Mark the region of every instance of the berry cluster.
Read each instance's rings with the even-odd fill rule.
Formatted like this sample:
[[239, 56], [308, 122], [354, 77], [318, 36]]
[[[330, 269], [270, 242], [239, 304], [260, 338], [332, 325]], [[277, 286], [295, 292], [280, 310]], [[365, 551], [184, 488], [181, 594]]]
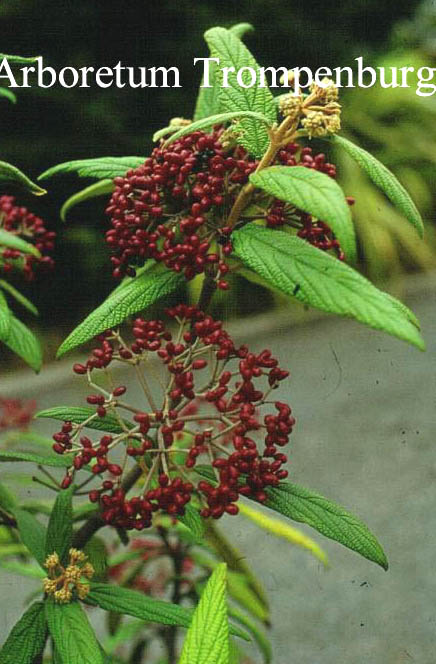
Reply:
[[[118, 278], [128, 275], [134, 276], [136, 267], [141, 265], [149, 258], [162, 262], [170, 269], [183, 273], [188, 280], [200, 273], [205, 272], [212, 276], [219, 288], [226, 289], [229, 285], [223, 277], [230, 271], [226, 259], [232, 253], [231, 228], [226, 225], [226, 220], [239, 192], [259, 163], [240, 146], [234, 145], [228, 146], [225, 140], [226, 130], [218, 126], [209, 134], [198, 130], [175, 141], [167, 148], [162, 144], [154, 149], [151, 156], [139, 167], [114, 180], [115, 188], [106, 211], [111, 219], [111, 228], [106, 234], [106, 240], [112, 251], [113, 275]], [[303, 148], [295, 143], [290, 143], [278, 152], [275, 163], [290, 166], [301, 165], [321, 171], [335, 178], [335, 166], [326, 162], [323, 154], [313, 157], [311, 148]], [[281, 201], [265, 199], [265, 193], [257, 191], [252, 201], [267, 210], [267, 224], [272, 227], [280, 224], [275, 221]], [[307, 238], [310, 242], [313, 236], [308, 233]]]
[[[133, 323], [133, 343], [127, 344], [117, 331], [109, 331], [99, 337], [99, 344], [86, 364], [75, 364], [74, 371], [80, 375], [86, 374], [95, 392], [86, 398], [95, 409], [86, 420], [78, 424], [67, 421], [54, 436], [56, 453], [74, 452], [74, 460], [63, 481], [64, 488], [70, 485], [76, 472], [90, 463], [93, 475], [104, 476], [100, 488], [89, 491], [90, 501], [100, 503], [104, 521], [121, 527], [141, 529], [151, 525], [153, 512], [161, 510], [172, 516], [181, 515], [194, 494], [200, 502], [203, 517], [220, 518], [224, 513], [236, 514], [238, 497], [244, 495], [265, 502], [267, 486], [275, 486], [288, 475], [282, 467], [288, 458], [279, 450], [287, 444], [295, 422], [290, 407], [281, 402], [269, 400], [269, 395], [288, 374], [268, 350], [252, 354], [246, 346], [237, 347], [220, 323], [193, 306], [179, 305], [167, 311], [170, 318], [178, 323], [177, 336], [173, 335], [161, 321], [148, 321], [138, 318]], [[129, 365], [133, 368], [147, 404], [146, 408], [138, 409], [123, 400], [127, 386], [114, 384], [108, 366], [115, 361]], [[123, 478], [129, 456], [139, 464], [145, 479], [141, 495], [127, 498]], [[96, 428], [94, 422], [107, 415], [116, 416], [120, 431], [102, 435], [94, 442], [82, 432], [85, 427]], [[111, 388], [107, 391], [93, 382], [93, 373], [102, 369], [109, 379]], [[199, 459], [208, 463], [214, 478], [198, 479], [197, 466]], [[146, 366], [151, 354], [155, 357], [162, 373]], [[153, 387], [158, 385], [161, 392], [160, 402], [156, 402]], [[129, 414], [132, 421], [120, 417], [121, 410]], [[272, 406], [274, 410], [262, 415], [261, 409]], [[114, 449], [118, 447], [118, 459], [114, 460]], [[99, 429], [104, 428], [104, 421], [98, 424]]]
[[29, 280], [33, 280], [35, 266], [50, 268], [54, 267], [54, 262], [50, 255], [54, 248], [55, 233], [47, 230], [43, 220], [24, 207], [15, 205], [15, 197], [4, 195], [0, 197], [0, 228], [16, 235], [29, 243], [33, 244], [40, 252], [40, 257], [22, 252], [18, 250], [0, 246], [0, 271], [7, 273], [12, 271], [14, 267], [22, 270], [25, 277]]

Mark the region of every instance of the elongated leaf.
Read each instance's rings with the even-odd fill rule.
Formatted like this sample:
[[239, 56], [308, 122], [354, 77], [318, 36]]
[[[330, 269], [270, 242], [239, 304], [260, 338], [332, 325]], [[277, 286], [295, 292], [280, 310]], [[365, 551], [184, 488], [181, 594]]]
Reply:
[[[38, 412], [35, 416], [37, 418], [49, 418], [61, 421], [70, 421], [76, 424], [80, 424], [96, 413], [95, 408], [85, 407], [59, 406]], [[113, 415], [107, 414], [103, 417], [98, 417], [87, 423], [86, 428], [113, 433], [120, 433], [124, 430], [120, 425], [119, 420]], [[129, 429], [133, 427], [132, 423], [123, 419], [124, 424]]]
[[143, 632], [145, 626], [143, 621], [139, 620], [125, 622], [119, 627], [115, 633], [107, 637], [103, 643], [104, 647], [106, 653], [111, 654], [121, 645], [126, 642], [131, 642], [142, 630]]
[[20, 357], [36, 372], [40, 371], [42, 364], [42, 350], [39, 341], [31, 331], [18, 319], [11, 314], [9, 333], [2, 340], [10, 349]]
[[320, 220], [327, 222], [336, 236], [347, 259], [353, 261], [356, 255], [356, 240], [349, 206], [346, 201], [344, 194], [337, 182], [324, 173], [301, 166], [290, 167], [282, 166], [272, 166], [250, 176], [250, 180], [252, 184], [273, 196], [289, 203]]
[[[220, 59], [217, 77], [219, 87], [219, 111], [254, 111], [262, 114], [272, 122], [276, 122], [277, 112], [273, 97], [267, 87], [259, 87], [256, 82], [253, 87], [245, 88], [238, 84], [235, 73], [229, 75], [229, 87], [223, 87], [222, 67], [234, 67], [236, 72], [245, 67], [251, 67], [259, 77], [259, 67], [256, 61], [244, 44], [229, 30], [217, 27], [209, 30], [205, 33], [205, 38], [210, 48], [212, 57], [216, 57]], [[240, 140], [241, 144], [251, 153], [258, 157], [262, 156], [269, 144], [269, 137], [265, 126], [256, 120], [250, 119], [244, 119], [238, 125], [244, 133]], [[251, 77], [247, 70], [241, 75], [245, 85], [251, 83]]]
[[0, 184], [13, 184], [25, 189], [35, 195], [42, 195], [47, 193], [46, 190], [41, 188], [27, 177], [24, 173], [14, 166], [6, 162], [0, 161]]
[[0, 664], [33, 664], [34, 658], [43, 653], [47, 635], [47, 628], [43, 602], [36, 602], [31, 605], [12, 629], [6, 641], [0, 651]]
[[[194, 121], [216, 114], [220, 111], [219, 100], [219, 82], [217, 79], [217, 64], [211, 61], [209, 71], [209, 77], [210, 87], [204, 87], [204, 78], [202, 79], [199, 90], [194, 113]], [[254, 30], [253, 26], [247, 23], [238, 23], [229, 29], [240, 40], [248, 32]]]
[[271, 126], [272, 122], [266, 117], [260, 113], [251, 111], [231, 111], [233, 112], [220, 113], [195, 121], [188, 125], [183, 127], [170, 136], [166, 141], [165, 144], [167, 146], [182, 137], [191, 133], [220, 124], [224, 124], [238, 118], [249, 118], [261, 123], [263, 123], [267, 126]]
[[100, 179], [109, 178], [113, 179], [118, 176], [123, 176], [128, 170], [136, 168], [144, 163], [145, 158], [137, 156], [130, 156], [126, 157], [103, 157], [88, 159], [75, 160], [59, 164], [48, 169], [39, 176], [38, 180], [46, 179], [56, 175], [68, 173], [75, 173], [80, 177], [87, 177]]
[[14, 104], [17, 102], [17, 98], [15, 94], [8, 88], [2, 87], [0, 87], [0, 97], [3, 97], [7, 99], [12, 103]]
[[[42, 570], [40, 566], [35, 565], [27, 563], [23, 563], [12, 561], [8, 561], [0, 559], [0, 567], [2, 570], [15, 575], [22, 576], [29, 578], [38, 579], [42, 579], [46, 577], [46, 573]], [[27, 554], [27, 548], [26, 551]]]
[[14, 55], [12, 55], [0, 53], [0, 60], [6, 59], [6, 60], [12, 64], [31, 64], [37, 61], [38, 56], [26, 57]]
[[189, 504], [185, 505], [185, 514], [182, 516], [178, 516], [177, 519], [190, 529], [193, 534], [198, 542], [200, 542], [203, 540], [205, 532], [204, 525], [204, 521], [200, 515], [198, 510], [194, 507]]
[[179, 664], [228, 664], [229, 656], [229, 637], [226, 596], [226, 563], [221, 563], [213, 573], [208, 582], [193, 616], [191, 625], [188, 631], [183, 647]]
[[334, 313], [353, 318], [374, 328], [381, 330], [406, 341], [423, 350], [425, 346], [417, 328], [414, 315], [403, 305], [390, 296], [379, 290], [357, 272], [337, 259], [308, 244], [303, 240], [280, 231], [263, 228], [249, 223], [244, 229], [232, 233], [234, 253], [249, 267], [258, 274], [272, 287], [294, 297], [304, 303], [327, 312]]
[[12, 510], [13, 508], [17, 506], [17, 499], [13, 493], [4, 484], [0, 483], [0, 508], [8, 512]]
[[33, 304], [33, 303], [14, 287], [5, 280], [0, 279], [0, 288], [9, 294], [20, 304], [27, 310], [35, 315], [38, 315], [38, 310]]
[[45, 553], [46, 529], [35, 517], [28, 512], [19, 508], [14, 508], [12, 512], [16, 519], [19, 533], [22, 541], [42, 567], [43, 567], [46, 558]]
[[415, 228], [421, 237], [424, 235], [424, 226], [419, 212], [409, 194], [391, 171], [387, 168], [372, 155], [368, 152], [341, 136], [334, 135], [328, 141], [343, 148], [359, 165], [367, 174], [372, 181], [383, 191], [395, 207], [397, 207]]
[[66, 221], [66, 216], [71, 209], [78, 204], [95, 197], [106, 195], [112, 192], [114, 187], [112, 179], [103, 179], [89, 186], [74, 194], [64, 202], [60, 211], [60, 216], [62, 221]]
[[59, 357], [68, 351], [85, 342], [104, 331], [118, 325], [131, 315], [146, 308], [162, 297], [174, 291], [184, 280], [183, 275], [167, 269], [161, 264], [152, 264], [150, 268], [121, 288], [118, 288], [72, 332], [62, 344], [58, 350], [57, 356]]
[[73, 456], [72, 454], [59, 455], [53, 452], [48, 452], [47, 454], [43, 455], [30, 452], [23, 452], [12, 450], [0, 450], [0, 462], [29, 462], [41, 465], [62, 468], [68, 467], [72, 464]]
[[61, 563], [66, 564], [68, 560], [68, 552], [71, 546], [72, 536], [73, 532], [72, 525], [72, 505], [73, 485], [67, 489], [61, 490], [58, 494], [51, 513], [47, 529], [46, 540], [46, 556], [56, 552], [58, 553]]
[[272, 660], [272, 649], [271, 644], [264, 632], [260, 627], [243, 612], [233, 606], [229, 606], [228, 609], [229, 616], [241, 624], [253, 637], [262, 654], [264, 663], [269, 664]]
[[45, 613], [49, 631], [63, 664], [104, 664], [103, 656], [93, 630], [83, 610], [78, 602], [72, 602], [68, 604], [57, 604], [52, 601], [45, 601]]
[[277, 488], [268, 488], [266, 506], [292, 519], [309, 525], [325, 536], [340, 543], [346, 547], [357, 552], [362, 556], [378, 564], [386, 570], [388, 569], [388, 562], [385, 554], [380, 544], [364, 523], [340, 506], [328, 500], [322, 496], [306, 488], [290, 483], [281, 482]]
[[326, 554], [316, 542], [299, 530], [281, 520], [273, 518], [243, 503], [239, 503], [239, 509], [241, 514], [248, 518], [261, 528], [277, 537], [284, 539], [296, 545], [309, 551], [326, 566], [328, 561]]
[[0, 228], [0, 244], [1, 246], [17, 250], [27, 254], [31, 254], [38, 257], [41, 255], [37, 248], [33, 245], [27, 242], [20, 237], [6, 230]]
[[11, 315], [6, 299], [0, 290], [0, 339], [6, 338], [9, 334], [11, 318]]

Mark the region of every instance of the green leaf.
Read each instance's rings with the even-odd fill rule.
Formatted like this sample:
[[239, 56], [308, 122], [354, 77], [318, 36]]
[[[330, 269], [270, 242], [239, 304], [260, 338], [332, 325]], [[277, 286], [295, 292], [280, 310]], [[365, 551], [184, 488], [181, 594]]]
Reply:
[[38, 566], [27, 563], [23, 563], [11, 561], [0, 560], [0, 568], [5, 571], [12, 574], [22, 576], [29, 578], [38, 579], [42, 579], [46, 577], [46, 573]]
[[15, 94], [8, 88], [0, 87], [0, 97], [3, 97], [7, 99], [12, 103], [14, 104], [17, 102], [17, 98]]
[[166, 140], [165, 147], [182, 137], [196, 131], [211, 127], [215, 125], [227, 123], [236, 118], [249, 118], [265, 124], [267, 126], [271, 126], [272, 124], [269, 119], [260, 113], [251, 111], [232, 111], [234, 112], [219, 113], [193, 122], [179, 129]]
[[[85, 407], [59, 406], [38, 412], [35, 416], [37, 418], [49, 418], [61, 421], [70, 421], [76, 424], [80, 424], [92, 416], [96, 415], [95, 408]], [[87, 423], [86, 427], [92, 429], [107, 432], [116, 433], [120, 433], [124, 430], [120, 425], [118, 418], [110, 414], [107, 414], [103, 417], [96, 417]], [[134, 426], [131, 422], [123, 419], [125, 426], [130, 429]]]
[[203, 593], [196, 609], [184, 643], [179, 664], [228, 664], [229, 656], [229, 637], [226, 596], [226, 563], [220, 563], [210, 578]]
[[177, 605], [160, 600], [154, 599], [137, 591], [132, 590], [113, 585], [100, 583], [91, 583], [91, 589], [86, 598], [86, 602], [100, 606], [104, 610], [130, 615], [148, 622], [169, 625], [179, 625], [184, 627], [188, 627], [191, 621], [192, 611]]
[[65, 565], [68, 561], [68, 552], [71, 546], [72, 536], [73, 532], [72, 525], [72, 520], [73, 514], [72, 507], [73, 485], [67, 489], [59, 491], [51, 513], [47, 529], [45, 550], [47, 556], [55, 552], [58, 553], [61, 563]]
[[17, 250], [27, 254], [31, 254], [37, 257], [40, 257], [40, 253], [37, 248], [33, 245], [27, 242], [20, 237], [11, 232], [0, 228], [0, 244], [1, 246]]
[[290, 483], [281, 482], [277, 488], [270, 487], [266, 489], [267, 497], [266, 506], [295, 521], [308, 524], [326, 537], [336, 541], [366, 558], [376, 563], [386, 570], [388, 569], [388, 562], [385, 554], [380, 544], [364, 523], [340, 506], [328, 500], [322, 496], [306, 488]]
[[5, 280], [0, 279], [0, 288], [1, 288], [8, 293], [20, 304], [27, 310], [35, 315], [38, 315], [38, 311], [36, 307], [23, 295], [14, 287]]
[[94, 535], [86, 544], [83, 550], [94, 569], [94, 577], [93, 575], [94, 582], [99, 581], [105, 581], [107, 576], [108, 558], [106, 545], [103, 539]]
[[47, 628], [43, 602], [36, 602], [31, 605], [12, 629], [6, 641], [0, 651], [0, 664], [33, 664], [35, 658], [43, 652], [45, 645], [47, 634]]
[[414, 315], [402, 304], [378, 289], [356, 271], [342, 262], [310, 245], [303, 240], [280, 231], [263, 228], [254, 224], [249, 224], [242, 229], [232, 234], [234, 253], [250, 268], [259, 275], [272, 287], [294, 297], [304, 303], [324, 311], [354, 318], [363, 323], [409, 342], [422, 350], [426, 347], [417, 328]]
[[42, 195], [47, 193], [46, 190], [41, 188], [27, 177], [27, 176], [14, 166], [6, 162], [0, 161], [0, 184], [13, 184], [21, 187], [35, 195]]
[[131, 315], [146, 308], [162, 297], [174, 291], [184, 280], [184, 276], [168, 269], [161, 264], [152, 263], [148, 269], [121, 288], [119, 287], [71, 333], [58, 349], [57, 357], [59, 357], [68, 351], [85, 342], [106, 330], [115, 327]]
[[185, 514], [182, 516], [177, 516], [177, 520], [184, 524], [194, 535], [197, 542], [202, 542], [204, 538], [205, 530], [204, 525], [204, 521], [200, 515], [198, 510], [188, 503], [185, 507]]
[[18, 529], [22, 542], [30, 551], [41, 566], [43, 568], [46, 557], [45, 552], [46, 528], [33, 516], [28, 512], [19, 508], [14, 508], [12, 512], [16, 519]]
[[73, 459], [73, 455], [69, 454], [59, 455], [53, 452], [48, 453], [45, 455], [36, 454], [31, 452], [23, 452], [12, 450], [0, 450], [0, 462], [29, 462], [41, 465], [61, 468], [65, 468], [71, 466]]
[[111, 654], [121, 645], [126, 642], [130, 642], [145, 628], [144, 622], [140, 620], [135, 620], [122, 624], [115, 633], [107, 637], [103, 644], [106, 653]]
[[[222, 87], [223, 81], [222, 67], [234, 67], [236, 72], [243, 67], [251, 67], [259, 74], [259, 65], [245, 46], [231, 31], [218, 27], [208, 30], [205, 34], [205, 38], [210, 48], [212, 57], [216, 57], [220, 59], [217, 75], [219, 90], [219, 111], [252, 111], [260, 113], [273, 123], [277, 120], [277, 112], [273, 97], [267, 87], [260, 87], [256, 84], [250, 88], [244, 88], [238, 84], [235, 73], [229, 75], [229, 87]], [[244, 132], [240, 140], [241, 144], [251, 153], [258, 157], [262, 156], [268, 147], [269, 141], [268, 133], [264, 125], [253, 119], [244, 119], [237, 125]], [[242, 77], [244, 83], [249, 83], [252, 79], [246, 71]]]
[[6, 59], [9, 62], [13, 64], [31, 64], [37, 61], [37, 58], [40, 56], [24, 57], [15, 55], [11, 55], [0, 53], [0, 60]]
[[112, 179], [118, 176], [123, 176], [128, 170], [136, 168], [144, 163], [145, 157], [129, 156], [127, 157], [104, 157], [88, 159], [75, 160], [59, 164], [48, 169], [39, 176], [38, 180], [46, 179], [56, 175], [68, 173], [76, 173], [80, 177], [88, 177], [100, 179], [108, 178]]
[[4, 484], [0, 483], [0, 507], [7, 512], [9, 512], [17, 506], [17, 499], [15, 496]]
[[[217, 78], [217, 64], [211, 61], [209, 71], [209, 80], [211, 87], [203, 87], [204, 83], [204, 78], [201, 82], [196, 103], [194, 115], [194, 121], [216, 114], [220, 111], [219, 92], [220, 90]], [[230, 31], [240, 40], [248, 32], [254, 29], [249, 23], [240, 23], [230, 27]]]
[[20, 357], [36, 372], [40, 371], [42, 364], [42, 350], [39, 341], [31, 331], [18, 319], [11, 314], [9, 333], [2, 340], [10, 349]]
[[0, 340], [8, 336], [10, 329], [10, 324], [11, 316], [9, 308], [6, 299], [0, 290]]
[[359, 165], [367, 174], [372, 181], [383, 191], [395, 207], [399, 209], [408, 220], [415, 228], [421, 237], [424, 235], [424, 227], [421, 216], [409, 194], [397, 179], [392, 172], [368, 152], [341, 136], [333, 135], [328, 142], [341, 146]]
[[229, 616], [231, 617], [241, 624], [253, 637], [262, 654], [264, 663], [269, 664], [272, 660], [272, 650], [270, 641], [266, 636], [263, 630], [258, 627], [256, 623], [252, 620], [244, 613], [233, 606], [229, 606], [228, 609]]
[[106, 195], [112, 192], [114, 187], [112, 179], [103, 179], [89, 186], [74, 194], [65, 201], [60, 211], [60, 217], [65, 223], [67, 214], [74, 206], [87, 200], [96, 197]]
[[250, 180], [253, 185], [281, 200], [292, 204], [297, 208], [329, 224], [348, 260], [353, 261], [356, 256], [356, 243], [354, 229], [352, 222], [350, 208], [346, 201], [344, 194], [337, 182], [327, 175], [318, 171], [301, 166], [290, 167], [284, 166], [272, 166], [250, 176]]
[[46, 619], [49, 631], [63, 664], [103, 664], [104, 660], [97, 639], [85, 613], [78, 602], [73, 602], [66, 604], [57, 604], [52, 601], [45, 601], [45, 608]]

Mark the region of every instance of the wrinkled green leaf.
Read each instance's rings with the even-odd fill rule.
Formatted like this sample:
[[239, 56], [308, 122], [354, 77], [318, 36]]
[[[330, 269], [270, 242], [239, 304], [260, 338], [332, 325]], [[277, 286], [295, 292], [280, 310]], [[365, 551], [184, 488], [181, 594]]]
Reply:
[[10, 328], [11, 315], [6, 299], [0, 290], [0, 340], [8, 336]]
[[39, 342], [35, 335], [18, 319], [11, 314], [9, 332], [2, 340], [8, 347], [22, 359], [36, 372], [40, 371], [42, 364], [42, 350]]
[[[236, 79], [236, 73], [229, 75], [229, 87], [222, 87], [223, 82], [222, 67], [234, 67], [236, 72], [245, 67], [252, 67], [259, 75], [259, 67], [256, 61], [244, 44], [230, 31], [219, 27], [208, 30], [205, 34], [205, 38], [210, 48], [212, 57], [218, 57], [220, 61], [217, 76], [219, 87], [219, 112], [243, 110], [255, 111], [262, 114], [272, 123], [276, 122], [277, 114], [273, 96], [267, 87], [260, 87], [256, 84], [250, 88], [245, 88], [239, 85]], [[258, 157], [262, 156], [268, 147], [269, 141], [268, 133], [265, 126], [252, 119], [244, 119], [237, 125], [243, 132], [240, 142], [248, 151]], [[242, 77], [244, 83], [249, 83], [252, 79], [246, 70]]]
[[203, 541], [205, 530], [204, 525], [204, 521], [200, 515], [198, 510], [194, 507], [189, 504], [185, 505], [185, 514], [182, 516], [177, 516], [178, 521], [184, 524], [194, 535], [196, 540], [199, 542]]
[[73, 602], [66, 604], [57, 604], [52, 601], [45, 601], [45, 611], [48, 628], [58, 653], [62, 660], [63, 664], [103, 664], [104, 660], [97, 639], [85, 613], [78, 602]]
[[43, 602], [34, 602], [27, 610], [13, 628], [0, 651], [0, 664], [33, 664], [34, 658], [43, 653], [47, 635], [47, 628]]
[[9, 294], [20, 304], [31, 313], [38, 316], [38, 311], [31, 301], [23, 295], [14, 287], [5, 280], [0, 279], [0, 288]]
[[40, 253], [36, 247], [15, 234], [4, 229], [0, 228], [0, 245], [12, 249], [39, 257]]
[[[95, 408], [88, 407], [59, 406], [38, 412], [35, 416], [37, 418], [49, 418], [61, 421], [70, 421], [76, 424], [80, 424], [92, 416], [95, 416], [96, 412]], [[124, 430], [120, 425], [118, 418], [111, 414], [107, 414], [103, 417], [96, 417], [87, 423], [86, 427], [92, 429], [107, 432], [116, 433], [120, 433]], [[131, 422], [123, 419], [125, 426], [130, 429], [134, 426]]]
[[46, 558], [45, 554], [46, 528], [32, 515], [28, 512], [19, 508], [14, 508], [12, 512], [16, 519], [18, 529], [22, 542], [30, 551], [41, 566], [43, 567]]
[[26, 190], [35, 195], [42, 195], [47, 193], [46, 190], [41, 188], [16, 167], [6, 162], [0, 161], [0, 184], [11, 184], [16, 185]]
[[263, 123], [267, 126], [271, 126], [272, 122], [266, 117], [260, 113], [249, 111], [231, 111], [233, 112], [220, 113], [195, 121], [190, 124], [179, 129], [166, 140], [165, 145], [168, 146], [175, 141], [184, 136], [199, 130], [211, 127], [215, 125], [228, 123], [232, 120], [239, 118], [249, 118], [258, 122]]
[[349, 206], [346, 201], [343, 191], [334, 179], [321, 172], [301, 166], [290, 167], [286, 166], [272, 166], [250, 176], [250, 180], [253, 185], [265, 191], [276, 198], [289, 203], [320, 220], [327, 222], [337, 238], [346, 257], [350, 262], [356, 258], [356, 240]]
[[60, 211], [60, 216], [62, 221], [66, 221], [67, 214], [73, 207], [89, 199], [106, 195], [112, 192], [114, 187], [112, 179], [103, 179], [75, 193], [64, 202]]
[[29, 452], [23, 452], [12, 450], [0, 450], [0, 462], [30, 462], [47, 466], [63, 468], [69, 467], [72, 463], [73, 459], [73, 455], [69, 454], [59, 455], [53, 452], [49, 452], [45, 455], [42, 455]]
[[146, 308], [162, 297], [174, 291], [184, 280], [183, 275], [167, 269], [161, 264], [152, 263], [147, 270], [123, 286], [118, 288], [72, 332], [62, 344], [58, 350], [57, 356], [59, 357], [70, 350], [108, 329], [115, 327], [131, 315]]
[[423, 350], [425, 346], [417, 328], [414, 315], [403, 305], [390, 296], [379, 290], [357, 272], [342, 262], [310, 245], [303, 240], [280, 231], [268, 229], [249, 223], [243, 229], [232, 234], [234, 253], [252, 270], [259, 275], [272, 287], [294, 297], [304, 303], [327, 312], [334, 313], [353, 318], [374, 328], [381, 330], [406, 341]]
[[145, 157], [129, 156], [127, 157], [104, 157], [87, 159], [75, 160], [59, 164], [43, 172], [38, 178], [38, 180], [46, 179], [56, 175], [68, 173], [76, 173], [80, 177], [87, 177], [101, 179], [110, 178], [112, 179], [118, 176], [123, 176], [128, 170], [136, 168], [144, 163]]
[[424, 235], [424, 226], [420, 214], [408, 193], [392, 172], [388, 169], [372, 155], [368, 152], [341, 136], [334, 135], [328, 141], [343, 148], [359, 165], [366, 173], [369, 177], [385, 194], [396, 208], [401, 211], [406, 218], [415, 228], [421, 237]]
[[226, 563], [220, 563], [210, 578], [202, 595], [193, 616], [191, 625], [188, 631], [183, 647], [179, 664], [228, 664], [229, 656], [229, 637], [226, 596]]
[[73, 530], [72, 527], [72, 507], [73, 485], [67, 489], [62, 490], [58, 493], [51, 513], [47, 529], [46, 540], [46, 556], [56, 552], [58, 553], [61, 563], [65, 565], [68, 561], [68, 552], [71, 546]]
[[94, 535], [86, 544], [83, 550], [94, 569], [94, 574], [93, 578], [94, 582], [99, 581], [105, 581], [107, 574], [107, 549], [104, 540]]

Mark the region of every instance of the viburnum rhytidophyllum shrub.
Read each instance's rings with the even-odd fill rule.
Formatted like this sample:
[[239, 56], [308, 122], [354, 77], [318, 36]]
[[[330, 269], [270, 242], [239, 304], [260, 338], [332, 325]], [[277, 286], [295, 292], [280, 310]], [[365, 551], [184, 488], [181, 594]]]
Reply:
[[[332, 146], [345, 149], [421, 234], [422, 223], [413, 201], [391, 173], [368, 153], [339, 136], [341, 108], [337, 90], [330, 80], [316, 81], [305, 94], [294, 94], [291, 75], [284, 82], [287, 92], [274, 98], [267, 86], [253, 85], [250, 70], [259, 73], [259, 67], [240, 39], [247, 28], [245, 24], [230, 29], [212, 28], [205, 36], [215, 62], [210, 73], [211, 87], [201, 87], [192, 121], [176, 118], [154, 136], [157, 145], [148, 157], [108, 157], [68, 162], [46, 171], [41, 178], [68, 171], [98, 180], [63, 204], [62, 217], [77, 203], [98, 195], [107, 195], [105, 237], [112, 257], [108, 267], [119, 282], [107, 299], [71, 332], [58, 351], [59, 356], [94, 338], [91, 354], [75, 362], [73, 371], [89, 385], [86, 405], [53, 407], [37, 414], [63, 422], [51, 441], [35, 436], [32, 451], [16, 449], [21, 438], [8, 439], [0, 460], [35, 461], [45, 474], [36, 480], [58, 493], [46, 527], [35, 513], [47, 514], [47, 507], [31, 504], [31, 514], [6, 487], [0, 487], [0, 512], [8, 533], [18, 533], [43, 570], [45, 596], [28, 609], [0, 650], [0, 663], [40, 661], [49, 634], [57, 661], [103, 663], [117, 649], [117, 662], [153, 662], [148, 645], [157, 635], [166, 647], [165, 663], [196, 664], [249, 661], [235, 637], [253, 636], [265, 662], [271, 662], [271, 647], [262, 628], [271, 622], [266, 594], [241, 554], [217, 525], [226, 514], [250, 519], [265, 530], [303, 546], [325, 563], [325, 555], [316, 543], [285, 522], [249, 505], [259, 503], [286, 518], [302, 522], [387, 569], [387, 559], [377, 539], [359, 519], [315, 492], [294, 483], [286, 460], [295, 419], [284, 393], [289, 368], [280, 366], [272, 349], [254, 350], [242, 339], [236, 342], [225, 324], [211, 316], [210, 305], [218, 289], [232, 296], [231, 274], [239, 274], [321, 310], [347, 316], [423, 348], [417, 319], [404, 305], [372, 285], [353, 268], [357, 252], [351, 212], [352, 198], [344, 196], [329, 154]], [[108, 610], [110, 638], [99, 644], [79, 602]], [[150, 317], [146, 309], [170, 293], [175, 300], [193, 278], [200, 294], [196, 303], [180, 302]], [[230, 73], [228, 86], [223, 86], [222, 66], [245, 71], [244, 86]], [[179, 660], [176, 630], [191, 625]], [[157, 597], [155, 579], [164, 579], [165, 597]], [[152, 565], [162, 558], [167, 562], [163, 578]], [[145, 530], [126, 551], [131, 531]], [[312, 137], [325, 142], [321, 153], [310, 144]], [[228, 603], [226, 599], [225, 570], [220, 561], [228, 563]], [[44, 467], [61, 468], [59, 478]], [[140, 620], [121, 623], [126, 614]], [[188, 606], [200, 601], [194, 615]]]

